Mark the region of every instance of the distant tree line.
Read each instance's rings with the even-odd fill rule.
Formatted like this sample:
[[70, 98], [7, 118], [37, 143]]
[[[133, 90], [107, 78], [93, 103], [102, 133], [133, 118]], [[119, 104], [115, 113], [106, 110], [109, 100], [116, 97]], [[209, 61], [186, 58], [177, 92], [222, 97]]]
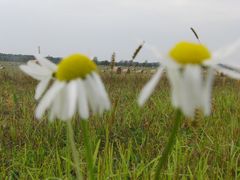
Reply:
[[[14, 54], [8, 54], [0, 53], [0, 61], [18, 62], [26, 62], [30, 60], [34, 60], [36, 58], [32, 55], [28, 55], [16, 54], [18, 55]], [[50, 60], [55, 63], [58, 63], [61, 59], [62, 58], [58, 57], [47, 56], [46, 58]]]
[[33, 60], [34, 58], [34, 56], [30, 55], [22, 55], [6, 54], [0, 53], [0, 61], [4, 61], [17, 62], [27, 62], [29, 60]]
[[59, 63], [62, 58], [58, 57], [47, 56], [46, 58], [51, 61], [57, 64], [58, 63]]
[[[25, 55], [17, 54], [19, 55], [12, 54], [8, 54], [0, 53], [0, 61], [18, 62], [26, 62], [30, 60], [34, 60], [36, 58], [32, 55]], [[133, 67], [155, 67], [159, 65], [159, 63], [155, 62], [148, 62], [147, 60], [143, 62], [132, 62], [132, 65], [130, 60], [122, 60], [118, 62], [115, 62], [115, 66], [125, 66], [127, 67], [131, 65]], [[101, 60], [101, 61], [96, 57], [94, 57], [93, 60], [97, 65], [110, 66], [110, 60]], [[62, 59], [59, 57], [57, 57], [47, 56], [46, 58], [55, 63], [60, 63], [58, 62]]]
[[[115, 62], [115, 66], [119, 66], [130, 67], [128, 66], [137, 67], [155, 67], [159, 66], [159, 63], [157, 62], [149, 62], [146, 60], [143, 62], [133, 62], [130, 60], [120, 60], [119, 62]], [[99, 61], [96, 56], [95, 58], [94, 56], [93, 60], [97, 65], [110, 66], [111, 64], [112, 63], [108, 60], [103, 60]]]

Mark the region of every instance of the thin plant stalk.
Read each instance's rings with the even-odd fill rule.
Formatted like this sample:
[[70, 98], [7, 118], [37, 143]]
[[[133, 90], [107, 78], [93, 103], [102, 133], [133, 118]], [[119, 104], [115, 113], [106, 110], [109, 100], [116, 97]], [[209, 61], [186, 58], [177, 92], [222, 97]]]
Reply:
[[93, 158], [92, 150], [89, 134], [89, 130], [88, 121], [84, 120], [82, 120], [81, 123], [82, 130], [83, 134], [83, 138], [85, 147], [85, 154], [87, 162], [89, 178], [90, 180], [94, 180], [95, 179], [94, 175], [94, 171]]
[[80, 165], [79, 160], [79, 156], [75, 143], [74, 139], [74, 135], [72, 125], [70, 120], [68, 120], [67, 123], [68, 129], [68, 133], [70, 145], [71, 147], [73, 160], [76, 174], [78, 180], [82, 180], [83, 179], [81, 173], [79, 166]]
[[168, 158], [172, 151], [176, 141], [177, 133], [181, 123], [182, 115], [181, 111], [179, 110], [177, 110], [175, 119], [173, 128], [167, 144], [158, 163], [155, 176], [155, 180], [159, 180], [162, 169], [167, 162]]

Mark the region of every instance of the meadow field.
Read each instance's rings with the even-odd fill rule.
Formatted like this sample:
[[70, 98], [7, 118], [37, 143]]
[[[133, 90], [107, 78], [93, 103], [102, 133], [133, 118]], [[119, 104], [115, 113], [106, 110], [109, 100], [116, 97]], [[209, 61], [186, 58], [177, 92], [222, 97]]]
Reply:
[[[89, 119], [90, 137], [92, 142], [95, 173], [98, 179], [153, 179], [154, 171], [171, 131], [175, 110], [171, 107], [170, 96], [170, 90], [167, 79], [163, 77], [154, 94], [142, 109], [138, 107], [136, 100], [141, 89], [153, 74], [148, 73], [142, 74], [112, 74], [108, 72], [101, 74], [112, 102], [112, 109], [101, 117], [93, 116]], [[46, 117], [41, 121], [35, 119], [34, 112], [36, 105], [34, 98], [34, 89], [37, 82], [18, 70], [17, 64], [2, 63], [6, 68], [0, 71], [0, 179], [75, 179], [76, 175], [74, 171], [70, 148], [67, 136], [67, 127], [65, 122], [59, 121], [49, 122]], [[215, 81], [212, 102], [212, 116], [203, 118], [201, 112], [197, 112], [195, 119], [184, 119], [181, 126], [174, 149], [161, 176], [162, 179], [240, 179], [240, 82], [218, 76]], [[84, 152], [80, 121], [76, 116], [72, 121], [74, 129], [75, 139], [80, 158], [80, 166], [83, 176], [87, 179], [86, 163]]]

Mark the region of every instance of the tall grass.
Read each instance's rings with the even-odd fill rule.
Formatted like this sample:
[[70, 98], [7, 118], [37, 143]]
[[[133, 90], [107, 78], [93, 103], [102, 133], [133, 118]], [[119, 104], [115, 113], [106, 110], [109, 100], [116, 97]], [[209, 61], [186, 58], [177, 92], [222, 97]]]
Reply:
[[[159, 159], [167, 140], [173, 123], [174, 115], [170, 102], [168, 82], [164, 77], [156, 91], [144, 108], [140, 109], [137, 105], [136, 98], [140, 90], [152, 75], [140, 74], [121, 75], [106, 73], [102, 75], [113, 104], [112, 111], [104, 113], [103, 117], [94, 116], [90, 118], [89, 133], [92, 141], [94, 172], [97, 179], [152, 179]], [[76, 175], [67, 136], [67, 126], [64, 122], [58, 121], [51, 123], [45, 118], [41, 121], [36, 120], [33, 115], [36, 103], [33, 98], [36, 82], [22, 74], [15, 67], [10, 67], [0, 72], [0, 179], [75, 179]], [[240, 84], [235, 81], [218, 77], [214, 86], [213, 103], [213, 112], [210, 117], [204, 118], [199, 114], [197, 122], [187, 119], [183, 120], [176, 145], [168, 160], [168, 164], [162, 172], [161, 178], [176, 179], [240, 179], [240, 106]], [[72, 122], [76, 145], [80, 157], [79, 161], [81, 173], [86, 179], [88, 175], [86, 160], [84, 155], [85, 151], [81, 126], [76, 116]]]

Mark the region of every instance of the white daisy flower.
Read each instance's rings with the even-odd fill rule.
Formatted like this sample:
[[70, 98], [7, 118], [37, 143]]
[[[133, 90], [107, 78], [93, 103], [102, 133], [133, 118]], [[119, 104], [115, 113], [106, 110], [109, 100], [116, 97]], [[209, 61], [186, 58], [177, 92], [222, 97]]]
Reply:
[[[77, 111], [82, 119], [89, 119], [90, 110], [93, 113], [103, 113], [104, 110], [110, 109], [110, 102], [109, 98], [102, 81], [97, 72], [97, 68], [94, 62], [87, 57], [83, 55], [79, 54], [75, 54], [61, 60], [61, 61], [57, 66], [45, 59], [39, 59], [39, 65], [34, 65], [28, 62], [28, 64], [20, 66], [22, 70], [34, 78], [40, 81], [36, 91], [36, 98], [38, 98], [42, 95], [46, 88], [49, 81], [49, 79], [53, 79], [54, 82], [44, 95], [40, 101], [37, 107], [35, 115], [39, 120], [43, 116], [45, 111], [49, 108], [49, 119], [53, 120], [57, 118], [62, 120], [66, 120], [71, 119]], [[51, 68], [48, 67], [51, 63]]]
[[142, 90], [139, 97], [138, 102], [139, 106], [143, 106], [146, 101], [150, 96], [154, 90], [164, 71], [165, 70], [171, 86], [171, 95], [172, 103], [174, 107], [179, 109], [183, 112], [185, 116], [193, 117], [196, 109], [202, 109], [205, 115], [209, 115], [211, 111], [211, 93], [214, 77], [214, 70], [216, 70], [223, 73], [231, 78], [240, 79], [240, 66], [236, 61], [240, 57], [236, 50], [240, 47], [240, 41], [237, 41], [234, 45], [230, 46], [212, 54], [209, 51], [204, 45], [188, 42], [181, 42], [177, 44], [174, 48], [170, 50], [169, 54], [164, 57], [161, 57], [160, 63], [161, 65], [156, 73], [152, 78], [145, 86]]

